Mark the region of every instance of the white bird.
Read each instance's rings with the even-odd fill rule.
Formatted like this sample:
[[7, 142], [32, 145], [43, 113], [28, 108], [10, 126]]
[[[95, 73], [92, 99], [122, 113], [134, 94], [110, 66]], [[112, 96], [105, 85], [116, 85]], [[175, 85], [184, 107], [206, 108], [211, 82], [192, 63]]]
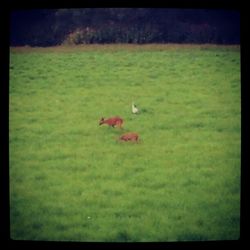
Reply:
[[133, 114], [137, 114], [139, 111], [139, 110], [134, 103], [133, 101], [132, 103], [132, 112]]

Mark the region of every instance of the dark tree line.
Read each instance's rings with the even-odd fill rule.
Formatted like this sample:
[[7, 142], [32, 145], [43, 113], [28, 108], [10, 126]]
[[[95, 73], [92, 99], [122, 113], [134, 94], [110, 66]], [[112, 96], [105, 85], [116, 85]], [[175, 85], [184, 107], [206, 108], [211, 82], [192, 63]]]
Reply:
[[240, 43], [240, 16], [239, 12], [231, 10], [195, 9], [134, 8], [85, 8], [83, 9], [41, 9], [21, 11], [12, 11], [10, 23], [10, 44], [13, 46], [21, 45], [40, 46], [49, 46], [63, 44], [104, 43], [206, 43], [229, 44], [236, 44]]

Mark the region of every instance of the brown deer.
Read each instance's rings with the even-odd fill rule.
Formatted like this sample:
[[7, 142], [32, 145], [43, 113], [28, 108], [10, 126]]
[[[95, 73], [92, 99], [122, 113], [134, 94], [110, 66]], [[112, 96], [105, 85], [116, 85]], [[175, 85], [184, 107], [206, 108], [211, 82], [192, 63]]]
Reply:
[[122, 128], [123, 120], [123, 119], [117, 116], [116, 117], [112, 117], [107, 119], [101, 118], [100, 123], [99, 121], [99, 125], [106, 124], [113, 127], [118, 126], [116, 127]]
[[129, 132], [127, 133], [126, 133], [119, 137], [119, 140], [122, 141], [133, 141], [137, 142], [139, 138], [139, 135], [137, 133], [133, 132]]

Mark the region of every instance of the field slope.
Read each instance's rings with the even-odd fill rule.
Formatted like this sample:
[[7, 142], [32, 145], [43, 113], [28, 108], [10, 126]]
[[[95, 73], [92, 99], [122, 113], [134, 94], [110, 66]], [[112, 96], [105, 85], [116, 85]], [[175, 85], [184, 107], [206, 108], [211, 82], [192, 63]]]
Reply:
[[[147, 45], [143, 46], [110, 45], [44, 48], [11, 48], [10, 57], [9, 111], [10, 187], [10, 204], [11, 238], [24, 240], [91, 241], [107, 241], [111, 242], [216, 240], [239, 239], [240, 217], [240, 157], [241, 153], [240, 60], [240, 49], [236, 46]], [[121, 116], [125, 121], [123, 130], [99, 125], [100, 117]], [[140, 136], [140, 143], [120, 142], [116, 141], [120, 134], [129, 131], [138, 132]], [[134, 100], [141, 112], [137, 115], [131, 114], [131, 104]]]

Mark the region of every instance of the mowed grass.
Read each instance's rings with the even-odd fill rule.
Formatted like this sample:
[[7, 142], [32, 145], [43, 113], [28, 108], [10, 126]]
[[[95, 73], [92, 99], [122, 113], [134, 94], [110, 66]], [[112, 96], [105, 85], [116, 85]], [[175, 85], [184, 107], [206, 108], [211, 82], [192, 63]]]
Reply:
[[[60, 47], [51, 49], [37, 48], [12, 48], [10, 55], [10, 103], [9, 107], [10, 189], [10, 204], [11, 238], [25, 240], [123, 242], [225, 240], [239, 239], [240, 233], [240, 170], [241, 140], [240, 51], [238, 46], [147, 45], [143, 46], [101, 45], [90, 46]], [[109, 117], [119, 114], [124, 120], [124, 130], [98, 125], [100, 117]], [[140, 143], [118, 142], [118, 136], [127, 131], [139, 132]], [[134, 116], [131, 112], [131, 101], [136, 103], [140, 110], [140, 114]]]

